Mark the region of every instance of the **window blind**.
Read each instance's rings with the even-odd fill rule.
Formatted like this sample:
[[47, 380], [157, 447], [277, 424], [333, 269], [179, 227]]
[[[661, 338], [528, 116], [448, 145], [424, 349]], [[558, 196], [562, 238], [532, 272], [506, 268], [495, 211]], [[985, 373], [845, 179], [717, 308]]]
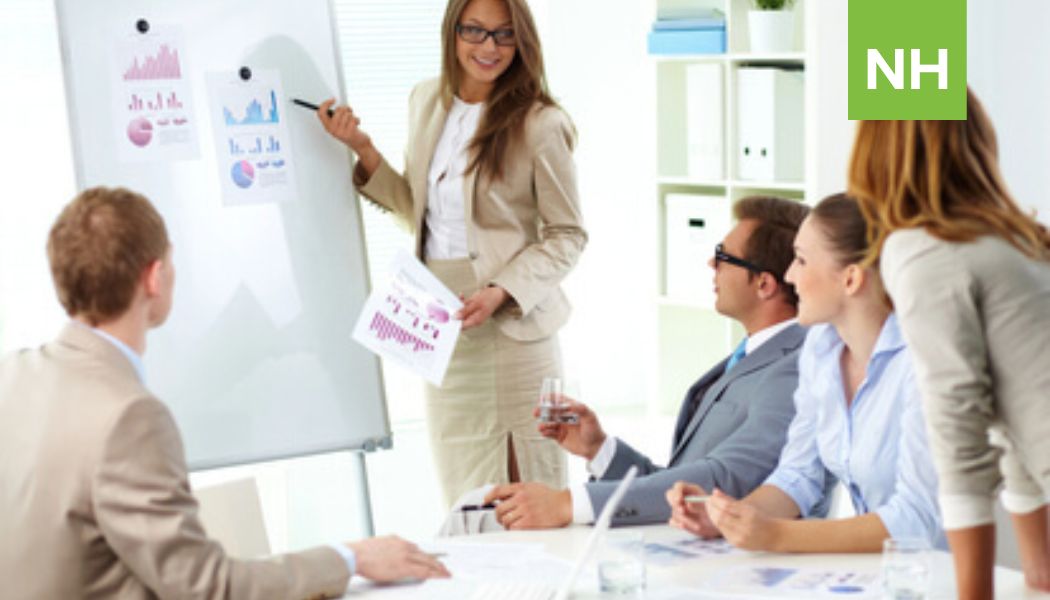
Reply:
[[[361, 120], [361, 126], [394, 169], [400, 171], [403, 166], [403, 152], [407, 135], [407, 100], [412, 87], [420, 81], [440, 75], [440, 29], [447, 0], [333, 0], [346, 89], [346, 100]], [[412, 249], [412, 239], [391, 217], [365, 202], [362, 209], [370, 271], [374, 279], [383, 274], [398, 248]]]

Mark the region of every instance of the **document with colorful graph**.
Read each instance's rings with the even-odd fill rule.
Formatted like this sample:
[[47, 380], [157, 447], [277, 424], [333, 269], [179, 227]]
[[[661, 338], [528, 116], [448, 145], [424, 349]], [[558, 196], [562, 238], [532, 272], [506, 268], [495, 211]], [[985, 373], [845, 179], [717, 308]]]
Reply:
[[388, 282], [374, 288], [365, 305], [353, 331], [352, 338], [383, 358], [394, 362], [420, 375], [435, 385], [441, 385], [460, 332], [462, 322], [452, 317], [462, 306], [462, 302], [411, 254], [402, 249], [392, 262]]
[[186, 64], [185, 37], [179, 27], [152, 26], [145, 34], [130, 27], [114, 35], [111, 84], [112, 128], [117, 138], [118, 158], [124, 162], [145, 162], [196, 159], [199, 153], [196, 117], [192, 107], [192, 97]]
[[210, 115], [223, 201], [224, 205], [238, 205], [282, 202], [294, 199], [296, 192], [295, 176], [290, 138], [285, 120], [284, 108], [288, 105], [284, 98], [279, 72], [272, 69], [248, 69], [207, 74]]

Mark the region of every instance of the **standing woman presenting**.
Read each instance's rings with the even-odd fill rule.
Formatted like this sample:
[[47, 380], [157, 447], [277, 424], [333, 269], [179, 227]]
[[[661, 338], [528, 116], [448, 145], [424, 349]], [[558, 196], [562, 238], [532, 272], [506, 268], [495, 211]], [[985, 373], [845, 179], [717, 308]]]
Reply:
[[916, 359], [916, 370], [922, 391], [932, 453], [939, 477], [939, 499], [956, 570], [960, 599], [992, 598], [995, 539], [992, 507], [996, 490], [1004, 483], [1001, 499], [1012, 517], [1028, 586], [1050, 592], [1050, 543], [1047, 500], [1050, 496], [1050, 231], [1020, 209], [1008, 191], [999, 168], [997, 146], [992, 123], [974, 94], [968, 90], [967, 119], [956, 121], [860, 121], [849, 171], [849, 191], [858, 198], [869, 222], [869, 237], [873, 239], [869, 260], [880, 258], [883, 277], [900, 319], [902, 331]]
[[404, 175], [396, 173], [376, 149], [350, 107], [338, 107], [329, 118], [330, 99], [317, 112], [326, 130], [356, 152], [355, 187], [365, 196], [407, 223], [415, 233], [416, 253], [445, 285], [464, 298], [463, 331], [441, 388], [427, 384], [427, 416], [433, 452], [446, 503], [451, 504], [461, 493], [487, 483], [538, 481], [560, 488], [566, 484], [565, 458], [555, 443], [538, 435], [532, 413], [543, 376], [562, 374], [557, 331], [567, 320], [571, 308], [559, 285], [575, 264], [588, 239], [582, 224], [572, 152], [576, 134], [569, 118], [548, 93], [537, 30], [525, 0], [450, 0], [442, 23], [442, 76], [416, 86], [409, 97], [409, 129]]

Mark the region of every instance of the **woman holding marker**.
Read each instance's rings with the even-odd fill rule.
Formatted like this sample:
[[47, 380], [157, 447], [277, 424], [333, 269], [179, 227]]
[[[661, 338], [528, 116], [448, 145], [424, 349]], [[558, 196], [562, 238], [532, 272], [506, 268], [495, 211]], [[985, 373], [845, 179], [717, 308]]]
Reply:
[[442, 28], [442, 70], [440, 78], [418, 84], [409, 98], [410, 127], [404, 174], [396, 173], [375, 148], [350, 107], [334, 107], [330, 99], [316, 111], [326, 130], [357, 153], [354, 186], [366, 197], [404, 221], [415, 231], [417, 254], [450, 289], [464, 297], [463, 330], [442, 387], [427, 387], [427, 414], [432, 446], [446, 502], [450, 504], [463, 492], [487, 483], [527, 480], [565, 486], [565, 458], [555, 443], [537, 434], [532, 413], [543, 377], [562, 374], [556, 331], [567, 321], [570, 307], [559, 285], [577, 261], [588, 239], [582, 224], [572, 153], [576, 135], [570, 119], [547, 92], [542, 53], [535, 25], [525, 0], [449, 0]]
[[1001, 482], [1005, 484], [1000, 498], [1012, 518], [1028, 586], [1050, 592], [1050, 542], [1047, 500], [1050, 496], [1050, 231], [1019, 207], [1008, 191], [999, 167], [996, 137], [992, 123], [974, 93], [967, 91], [967, 119], [955, 121], [860, 121], [849, 171], [849, 186], [868, 217], [873, 244], [866, 259], [880, 262], [887, 289], [899, 312], [903, 333], [915, 355], [934, 461], [940, 478], [940, 503], [955, 564], [960, 599], [992, 598], [995, 550], [994, 497]]
[[[671, 524], [705, 537], [723, 536], [733, 544], [746, 549], [788, 552], [876, 552], [886, 538], [924, 538], [933, 548], [946, 546], [936, 503], [936, 475], [928, 452], [919, 394], [909, 354], [875, 268], [862, 265], [867, 252], [866, 223], [855, 200], [837, 194], [821, 201], [802, 224], [795, 242], [795, 259], [785, 277], [799, 293], [799, 323], [811, 326], [799, 357], [799, 384], [795, 393], [796, 413], [777, 467], [764, 484], [740, 501], [716, 490], [708, 498], [700, 487], [679, 481], [666, 495], [672, 507]], [[798, 519], [826, 514], [830, 493], [836, 480], [845, 486], [858, 516], [840, 520]]]

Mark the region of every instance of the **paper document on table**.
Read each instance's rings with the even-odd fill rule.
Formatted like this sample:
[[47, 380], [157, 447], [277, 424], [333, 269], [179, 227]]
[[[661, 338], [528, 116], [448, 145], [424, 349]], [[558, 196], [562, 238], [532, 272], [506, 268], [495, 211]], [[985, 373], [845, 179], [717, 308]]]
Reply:
[[356, 582], [352, 585], [346, 597], [351, 598], [367, 590], [369, 597], [411, 600], [416, 598], [430, 600], [460, 600], [473, 597], [480, 586], [489, 583], [512, 584], [535, 584], [539, 582], [550, 582], [552, 594], [558, 582], [564, 579], [571, 570], [571, 564], [544, 551], [542, 544], [478, 544], [441, 541], [419, 544], [424, 551], [440, 555], [438, 559], [443, 563], [452, 575], [450, 579], [434, 579], [406, 585], [385, 586]]
[[385, 359], [399, 364], [420, 375], [435, 385], [441, 385], [463, 323], [452, 316], [463, 306], [460, 300], [414, 257], [405, 251], [400, 251], [391, 264], [388, 280], [373, 289], [357, 321], [352, 338]]
[[561, 582], [570, 571], [572, 564], [544, 551], [541, 544], [479, 544], [452, 542], [433, 542], [420, 545], [427, 552], [445, 554], [439, 558], [455, 579], [461, 579], [495, 581], [516, 581], [531, 582], [536, 581], [537, 573], [543, 573], [544, 581]]
[[743, 552], [735, 548], [724, 539], [705, 540], [691, 535], [684, 535], [680, 537], [644, 543], [645, 558], [647, 562], [660, 566], [672, 566], [700, 558], [731, 555]]
[[849, 598], [864, 599], [881, 597], [880, 574], [871, 572], [774, 566], [736, 568], [707, 585], [710, 591], [730, 597], [762, 598], [769, 597], [823, 598]]

